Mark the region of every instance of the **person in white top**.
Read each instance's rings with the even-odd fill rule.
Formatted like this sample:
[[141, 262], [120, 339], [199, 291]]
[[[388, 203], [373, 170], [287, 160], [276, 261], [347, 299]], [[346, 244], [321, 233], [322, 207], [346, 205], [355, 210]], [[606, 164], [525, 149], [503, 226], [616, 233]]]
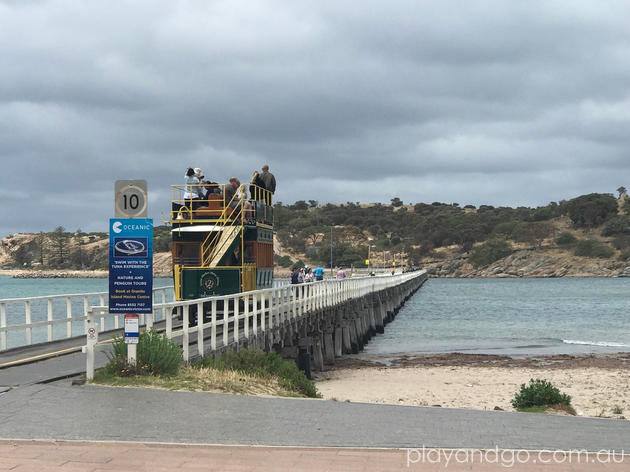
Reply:
[[[183, 196], [185, 201], [183, 205], [193, 207], [190, 209], [194, 210], [201, 206], [199, 201], [202, 197], [202, 190], [200, 176], [203, 177], [202, 169], [196, 168], [188, 168], [185, 177], [185, 186]], [[194, 200], [191, 203], [190, 200]]]

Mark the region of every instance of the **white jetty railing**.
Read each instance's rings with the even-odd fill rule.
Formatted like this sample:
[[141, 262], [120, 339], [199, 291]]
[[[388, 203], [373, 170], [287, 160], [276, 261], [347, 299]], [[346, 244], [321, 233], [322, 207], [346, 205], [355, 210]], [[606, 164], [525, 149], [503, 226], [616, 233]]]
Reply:
[[[409, 280], [426, 274], [425, 270], [390, 276], [375, 276], [347, 278], [343, 280], [326, 280], [312, 283], [284, 286], [224, 296], [154, 304], [153, 313], [147, 315], [145, 328], [150, 330], [155, 320], [154, 315], [159, 312], [165, 320], [165, 334], [170, 339], [176, 338], [181, 339], [184, 363], [191, 360], [191, 344], [196, 344], [196, 356], [201, 356], [216, 349], [265, 332], [283, 324], [287, 320], [299, 318], [311, 311], [333, 307], [351, 299], [358, 298], [368, 294], [397, 286]], [[107, 306], [95, 306], [88, 309], [88, 328], [93, 328], [87, 336], [86, 352], [87, 356], [86, 375], [88, 380], [94, 379], [94, 354], [100, 329], [110, 315]], [[203, 315], [196, 316], [196, 322], [191, 325], [191, 307], [195, 307], [198, 314], [210, 314], [206, 322]], [[181, 326], [174, 328], [173, 318], [182, 316]], [[222, 327], [219, 339], [218, 335], [218, 327]]]
[[[87, 317], [89, 306], [95, 304], [104, 305], [108, 297], [108, 292], [69, 294], [23, 298], [0, 299], [0, 352], [5, 351], [9, 348], [27, 346], [34, 344], [60, 340], [87, 334]], [[163, 304], [174, 299], [173, 294], [173, 286], [153, 288], [153, 304]], [[122, 316], [112, 315], [107, 326], [103, 324], [100, 330], [111, 329], [117, 329], [121, 326]], [[141, 324], [145, 323], [141, 318]], [[8, 339], [10, 333], [12, 337]]]

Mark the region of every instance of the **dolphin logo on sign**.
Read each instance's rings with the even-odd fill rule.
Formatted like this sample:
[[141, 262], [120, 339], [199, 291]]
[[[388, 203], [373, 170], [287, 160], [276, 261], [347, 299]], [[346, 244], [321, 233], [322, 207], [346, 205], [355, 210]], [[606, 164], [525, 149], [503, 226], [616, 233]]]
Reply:
[[130, 257], [128, 256], [137, 257], [146, 257], [148, 252], [147, 249], [147, 238], [134, 238], [132, 239], [128, 238], [124, 239], [116, 237], [114, 247], [114, 257]]
[[113, 232], [118, 234], [122, 232], [121, 225], [122, 227], [122, 223], [119, 221], [117, 221], [113, 223], [112, 228]]

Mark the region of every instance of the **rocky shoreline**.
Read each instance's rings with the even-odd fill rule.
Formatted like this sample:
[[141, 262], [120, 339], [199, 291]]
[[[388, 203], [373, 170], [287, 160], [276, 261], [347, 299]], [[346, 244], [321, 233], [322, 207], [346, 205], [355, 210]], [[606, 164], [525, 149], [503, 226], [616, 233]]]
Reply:
[[626, 261], [577, 257], [561, 251], [540, 251], [520, 250], [488, 266], [476, 269], [469, 263], [465, 257], [446, 259], [442, 261], [432, 261], [424, 266], [431, 277], [460, 278], [548, 278], [571, 277], [630, 277], [630, 263]]

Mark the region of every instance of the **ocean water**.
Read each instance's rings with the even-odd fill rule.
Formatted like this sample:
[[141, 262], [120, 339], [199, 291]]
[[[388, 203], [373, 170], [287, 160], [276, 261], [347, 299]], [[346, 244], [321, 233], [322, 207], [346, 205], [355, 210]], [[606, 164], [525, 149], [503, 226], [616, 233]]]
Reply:
[[630, 351], [630, 278], [562, 278], [558, 279], [429, 279], [400, 311], [394, 322], [386, 326], [385, 333], [372, 339], [365, 349], [364, 354], [406, 354], [458, 352], [511, 355], [604, 353]]
[[[108, 292], [108, 279], [14, 279], [10, 277], [0, 276], [0, 300], [9, 299], [59, 295], [73, 295], [104, 292]], [[26, 313], [25, 302], [6, 302], [7, 327], [23, 325], [26, 319]], [[31, 318], [34, 323], [47, 320], [48, 302], [44, 299], [31, 301]], [[26, 343], [26, 332], [22, 330], [9, 330], [7, 334], [7, 348], [20, 347]], [[53, 320], [65, 320], [67, 316], [67, 304], [65, 298], [54, 299], [52, 306]], [[71, 313], [73, 317], [82, 317], [84, 312], [83, 297], [77, 297], [71, 299]], [[32, 339], [33, 343], [43, 342], [47, 340], [48, 330], [46, 326], [37, 326], [32, 329]], [[67, 336], [68, 323], [55, 323], [52, 328], [53, 339], [61, 339]], [[76, 336], [84, 333], [85, 321], [72, 321], [71, 326], [71, 334]], [[171, 278], [155, 278], [154, 283], [154, 288], [170, 286], [174, 283]], [[100, 304], [100, 297], [88, 297], [89, 306], [96, 306]], [[114, 328], [114, 319], [110, 317], [105, 324], [106, 329]], [[172, 301], [172, 297], [167, 297], [166, 301]], [[160, 296], [157, 301], [162, 301]], [[122, 322], [121, 316], [118, 323]]]
[[[429, 279], [400, 311], [394, 322], [387, 325], [385, 333], [373, 338], [363, 351], [367, 355], [411, 354], [459, 352], [511, 355], [603, 353], [630, 351], [630, 278], [562, 278], [558, 279]], [[15, 279], [0, 276], [0, 299], [67, 294], [106, 292], [108, 288], [108, 279]], [[24, 311], [21, 305], [13, 309], [8, 308], [8, 325], [24, 323]], [[46, 302], [33, 303], [33, 321], [46, 320]], [[24, 334], [20, 332], [9, 332], [9, 348], [24, 344]], [[65, 300], [55, 302], [54, 319], [63, 319], [66, 315]], [[172, 278], [154, 279], [154, 288], [172, 285]], [[62, 323], [55, 326], [55, 338], [65, 337], [66, 324]], [[83, 308], [81, 298], [73, 302], [73, 313], [81, 317]], [[45, 340], [45, 328], [33, 330], [34, 341]], [[72, 324], [77, 335], [82, 329], [82, 322]], [[99, 304], [96, 298], [89, 301], [94, 305]]]
[[[16, 279], [6, 276], [0, 276], [0, 299], [13, 298], [20, 298], [55, 295], [106, 292], [109, 290], [107, 278], [60, 278], [38, 279]], [[173, 285], [172, 278], [154, 278], [154, 288]]]

